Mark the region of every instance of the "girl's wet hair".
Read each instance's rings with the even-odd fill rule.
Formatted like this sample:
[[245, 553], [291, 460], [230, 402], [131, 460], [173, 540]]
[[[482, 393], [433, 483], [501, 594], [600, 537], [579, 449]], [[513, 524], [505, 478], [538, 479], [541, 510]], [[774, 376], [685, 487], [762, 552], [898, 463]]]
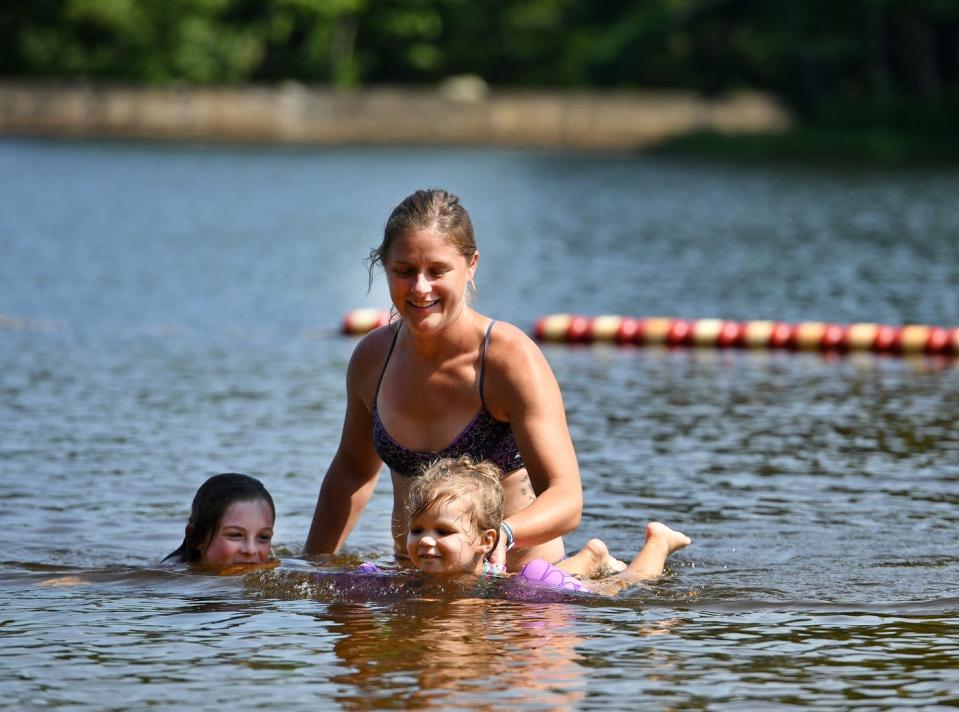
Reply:
[[461, 205], [459, 197], [439, 188], [418, 190], [403, 200], [392, 212], [385, 226], [383, 239], [380, 245], [371, 251], [368, 260], [369, 286], [372, 287], [374, 271], [377, 264], [383, 265], [394, 242], [405, 235], [415, 231], [432, 230], [441, 235], [462, 254], [466, 260], [471, 260], [477, 249], [472, 222], [466, 209]]
[[191, 513], [186, 533], [180, 547], [165, 557], [164, 561], [172, 559], [187, 563], [199, 561], [203, 551], [213, 539], [219, 529], [222, 518], [231, 505], [237, 502], [264, 500], [268, 505], [275, 520], [275, 506], [271, 495], [259, 480], [248, 475], [235, 473], [224, 473], [210, 477], [197, 491], [192, 502]]
[[488, 529], [499, 531], [504, 509], [504, 494], [501, 482], [502, 471], [490, 461], [473, 462], [468, 456], [458, 458], [446, 458], [435, 461], [418, 477], [413, 480], [408, 497], [409, 522], [431, 508], [461, 498], [467, 498], [466, 513], [478, 533]]

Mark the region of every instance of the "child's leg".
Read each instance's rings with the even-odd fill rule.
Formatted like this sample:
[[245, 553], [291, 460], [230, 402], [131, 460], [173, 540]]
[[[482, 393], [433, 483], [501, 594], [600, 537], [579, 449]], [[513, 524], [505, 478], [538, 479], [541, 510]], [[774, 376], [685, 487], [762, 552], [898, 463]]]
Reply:
[[556, 564], [556, 567], [568, 573], [585, 577], [592, 577], [606, 575], [623, 571], [626, 567], [625, 563], [616, 559], [609, 554], [608, 547], [603, 541], [594, 538], [588, 541], [582, 550]]
[[650, 522], [646, 528], [646, 539], [643, 547], [626, 569], [622, 575], [633, 581], [657, 577], [662, 575], [667, 558], [674, 552], [688, 545], [692, 541], [684, 534], [674, 530], [659, 522]]

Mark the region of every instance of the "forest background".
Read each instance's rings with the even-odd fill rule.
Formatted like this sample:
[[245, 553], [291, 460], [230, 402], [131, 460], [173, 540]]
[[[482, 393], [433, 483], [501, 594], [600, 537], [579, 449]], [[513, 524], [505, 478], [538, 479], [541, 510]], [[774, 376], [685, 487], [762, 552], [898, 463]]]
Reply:
[[567, 89], [689, 89], [711, 98], [744, 88], [771, 92], [790, 109], [797, 120], [795, 128], [779, 136], [686, 137], [684, 145], [699, 150], [730, 148], [736, 152], [853, 155], [894, 159], [959, 157], [959, 0], [604, 0], [163, 0], [37, 0], [0, 6], [0, 76], [7, 80], [116, 82], [146, 86], [234, 86], [274, 84], [289, 81], [347, 89], [375, 86], [431, 86], [451, 76], [477, 75], [491, 87]]

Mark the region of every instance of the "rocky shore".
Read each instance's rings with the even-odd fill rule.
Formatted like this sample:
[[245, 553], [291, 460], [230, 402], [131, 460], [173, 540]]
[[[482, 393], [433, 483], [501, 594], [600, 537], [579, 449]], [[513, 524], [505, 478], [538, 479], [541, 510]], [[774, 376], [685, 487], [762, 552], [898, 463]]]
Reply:
[[788, 112], [770, 97], [755, 93], [738, 93], [711, 100], [680, 91], [580, 92], [494, 90], [466, 81], [453, 81], [434, 89], [376, 88], [349, 91], [290, 84], [273, 87], [215, 88], [178, 87], [161, 89], [87, 84], [67, 85], [0, 82], [0, 134], [14, 136], [141, 138], [146, 139], [313, 144], [376, 143], [434, 145], [483, 145], [624, 151], [647, 148], [692, 132], [707, 131], [726, 134], [782, 132], [792, 124]]

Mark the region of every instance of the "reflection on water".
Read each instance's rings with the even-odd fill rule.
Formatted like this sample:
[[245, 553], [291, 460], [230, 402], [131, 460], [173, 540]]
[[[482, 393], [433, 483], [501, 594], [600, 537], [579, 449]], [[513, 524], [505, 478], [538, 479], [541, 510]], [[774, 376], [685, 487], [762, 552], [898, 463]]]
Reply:
[[348, 707], [377, 707], [384, 703], [418, 709], [540, 707], [574, 706], [584, 698], [585, 678], [575, 649], [580, 640], [574, 626], [576, 619], [574, 609], [561, 604], [548, 604], [531, 611], [531, 606], [503, 601], [462, 598], [450, 600], [405, 602], [384, 610], [365, 603], [331, 604], [324, 614], [342, 636], [333, 647], [346, 671], [332, 681], [349, 686], [350, 694], [338, 699]]
[[417, 596], [349, 596], [350, 574], [318, 573], [336, 580], [338, 588], [298, 586], [315, 579], [301, 566], [233, 579], [144, 570], [75, 572], [87, 583], [67, 594], [62, 586], [42, 587], [50, 572], [5, 581], [10, 614], [3, 627], [5, 662], [20, 674], [0, 684], [7, 694], [33, 685], [37, 701], [52, 705], [97, 705], [113, 697], [134, 704], [186, 705], [195, 700], [252, 707], [333, 703], [344, 708], [542, 709], [645, 705], [668, 707], [802, 704], [831, 710], [861, 700], [875, 706], [916, 707], [956, 702], [959, 598], [927, 602], [849, 606], [808, 601], [728, 601], [679, 595], [671, 586], [647, 596], [644, 604], [587, 595], [581, 602], [544, 603], [472, 597], [457, 587], [422, 585]]
[[[672, 558], [666, 578], [610, 598], [571, 595], [530, 600], [503, 586], [437, 586], [395, 577], [359, 587], [349, 570], [363, 559], [389, 556], [390, 485], [381, 481], [343, 556], [316, 565], [297, 561], [322, 475], [340, 436], [345, 366], [355, 343], [333, 333], [345, 310], [387, 300], [381, 284], [367, 297], [363, 259], [393, 204], [415, 186], [444, 185], [462, 194], [476, 221], [480, 245], [479, 308], [527, 328], [542, 314], [558, 312], [959, 324], [959, 176], [952, 173], [868, 174], [499, 152], [344, 149], [319, 151], [0, 142], [0, 466], [0, 510], [8, 540], [0, 573], [0, 696], [12, 707], [206, 706], [265, 707], [561, 708], [926, 707], [959, 703], [957, 496], [959, 481], [959, 369], [955, 360], [751, 352], [548, 346], [543, 349], [561, 384], [583, 475], [587, 510], [570, 548], [599, 535], [622, 557], [639, 550], [646, 521], [659, 518], [688, 532], [695, 543]], [[207, 475], [226, 470], [262, 477], [276, 499], [279, 570], [230, 579], [156, 569], [158, 558], [178, 545], [193, 492]]]

